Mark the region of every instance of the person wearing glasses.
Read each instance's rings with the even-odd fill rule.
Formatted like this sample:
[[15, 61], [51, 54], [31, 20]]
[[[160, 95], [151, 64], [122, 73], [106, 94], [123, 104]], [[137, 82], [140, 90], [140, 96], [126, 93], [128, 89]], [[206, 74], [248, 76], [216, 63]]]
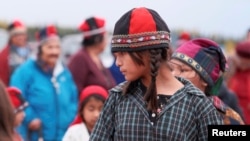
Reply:
[[209, 39], [203, 38], [198, 38], [189, 41], [180, 46], [172, 55], [171, 59], [168, 63], [169, 67], [172, 69], [172, 73], [176, 76], [185, 78], [192, 82], [195, 86], [205, 93], [213, 103], [215, 107], [223, 116], [224, 124], [244, 124], [243, 120], [238, 113], [228, 106], [223, 101], [219, 99], [218, 94], [219, 89], [223, 81], [222, 77], [222, 73], [224, 73], [226, 69], [226, 60], [224, 55], [221, 49], [217, 43]]

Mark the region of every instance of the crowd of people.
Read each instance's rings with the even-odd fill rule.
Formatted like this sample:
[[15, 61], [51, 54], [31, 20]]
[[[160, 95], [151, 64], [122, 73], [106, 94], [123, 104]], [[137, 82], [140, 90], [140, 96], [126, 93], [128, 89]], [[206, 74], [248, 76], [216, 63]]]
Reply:
[[104, 66], [100, 57], [100, 55], [109, 44], [105, 19], [97, 16], [86, 18], [78, 28], [82, 33], [81, 49], [70, 57], [66, 65], [61, 59], [61, 40], [56, 27], [52, 25], [45, 26], [38, 30], [35, 36], [37, 40], [37, 50], [35, 54], [28, 45], [27, 30], [25, 24], [17, 20], [10, 23], [8, 27], [9, 41], [0, 53], [0, 140], [9, 141], [99, 141], [134, 141], [143, 140], [147, 141], [158, 140], [175, 140], [206, 141], [208, 137], [208, 125], [241, 125], [250, 124], [250, 29], [247, 33], [246, 39], [238, 43], [235, 48], [235, 54], [228, 57], [224, 54], [219, 44], [206, 37], [193, 38], [186, 32], [182, 33], [176, 46], [171, 45], [171, 30], [165, 20], [158, 14], [156, 10], [144, 7], [137, 7], [129, 10], [118, 19], [115, 25], [111, 42], [111, 51], [115, 60], [110, 68]]

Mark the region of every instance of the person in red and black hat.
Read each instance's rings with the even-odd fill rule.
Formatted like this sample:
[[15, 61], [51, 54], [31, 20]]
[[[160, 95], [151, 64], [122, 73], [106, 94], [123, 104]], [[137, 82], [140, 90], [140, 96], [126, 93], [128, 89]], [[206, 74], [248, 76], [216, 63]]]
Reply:
[[165, 22], [155, 10], [143, 7], [134, 8], [127, 12], [116, 22], [112, 39], [112, 51], [116, 58], [116, 63], [125, 77], [126, 81], [109, 91], [109, 96], [105, 104], [98, 120], [90, 137], [91, 141], [123, 140], [130, 141], [145, 141], [166, 140], [177, 141], [181, 140], [196, 141], [207, 141], [208, 137], [208, 125], [212, 124], [214, 125], [223, 124], [222, 116], [218, 113], [210, 100], [197, 88], [192, 85], [190, 81], [182, 78], [177, 78], [171, 74], [171, 70], [166, 64], [167, 59], [169, 58], [170, 30]]
[[108, 95], [108, 91], [104, 88], [100, 86], [96, 85], [90, 85], [83, 89], [80, 95], [80, 100], [78, 110], [78, 114], [75, 119], [71, 125], [68, 129], [63, 138], [63, 141], [88, 141], [91, 133], [102, 109], [105, 101], [107, 99]]
[[70, 58], [69, 63], [69, 68], [72, 74], [78, 89], [79, 94], [86, 86], [91, 85], [98, 85], [102, 86], [107, 90], [115, 86], [115, 81], [112, 75], [109, 70], [110, 69], [105, 68], [99, 56], [104, 50], [106, 48], [107, 44], [107, 32], [105, 26], [105, 21], [103, 18], [95, 17], [92, 17], [88, 18], [81, 24], [79, 28], [82, 33], [83, 33], [82, 48], [74, 55]]
[[24, 118], [25, 114], [24, 115], [24, 110], [28, 105], [28, 104], [24, 99], [21, 94], [21, 92], [18, 88], [14, 87], [7, 87], [7, 91], [10, 97], [12, 104], [13, 105], [15, 110], [14, 111], [15, 115], [16, 114], [15, 122], [15, 126], [19, 126], [22, 122]]
[[236, 45], [236, 53], [234, 56], [230, 56], [228, 59], [230, 65], [229, 66], [231, 69], [227, 77], [228, 80], [227, 81], [228, 86], [237, 96], [239, 100], [239, 103], [243, 111], [244, 118], [246, 122], [246, 124], [250, 124], [250, 42], [249, 40], [245, 40], [240, 42]]
[[[28, 104], [24, 99], [21, 94], [21, 92], [18, 88], [14, 87], [7, 87], [7, 91], [10, 97], [11, 101], [12, 104], [14, 108], [15, 118], [15, 123], [14, 121], [15, 128], [18, 128], [21, 124], [25, 116], [24, 111], [24, 110], [28, 105]], [[14, 137], [14, 141], [23, 141], [22, 137], [16, 132], [16, 133]]]
[[[173, 75], [185, 78], [189, 80], [197, 87], [201, 90], [210, 98], [213, 103], [215, 107], [223, 116], [224, 120], [224, 124], [239, 125], [245, 124], [242, 117], [234, 110], [227, 105], [218, 97], [220, 88], [223, 83], [222, 75], [226, 70], [227, 62], [226, 64], [226, 59], [219, 45], [215, 42], [209, 39], [205, 38], [197, 38], [187, 42], [183, 44], [173, 53], [171, 61], [167, 62], [171, 67]], [[229, 94], [226, 96], [230, 96]]]
[[39, 43], [38, 48], [37, 57], [30, 59], [20, 66], [12, 75], [10, 85], [18, 88], [22, 91], [22, 95], [29, 104], [25, 111], [25, 116], [24, 120], [21, 125], [20, 132], [24, 139], [32, 141], [37, 141], [39, 137], [43, 137], [45, 141], [50, 140], [57, 141], [61, 141], [62, 138], [68, 127], [73, 120], [77, 112], [77, 103], [78, 99], [77, 90], [76, 86], [69, 70], [59, 59], [61, 51], [60, 44], [60, 38], [57, 32], [57, 28], [53, 25], [47, 25], [39, 30], [37, 34], [37, 38]]
[[21, 64], [25, 62], [30, 56], [31, 55], [31, 51], [27, 44], [27, 30], [25, 26], [22, 22], [18, 20], [14, 20], [8, 27], [9, 37], [9, 41], [8, 43], [0, 53], [0, 77], [7, 87], [9, 84], [10, 78], [15, 69]]

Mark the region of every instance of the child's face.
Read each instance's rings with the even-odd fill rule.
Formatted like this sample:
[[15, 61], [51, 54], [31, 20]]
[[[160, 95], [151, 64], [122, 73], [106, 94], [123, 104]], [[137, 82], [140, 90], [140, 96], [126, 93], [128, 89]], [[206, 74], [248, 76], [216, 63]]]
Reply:
[[136, 80], [141, 77], [146, 76], [149, 74], [149, 73], [146, 66], [136, 64], [131, 57], [128, 52], [115, 52], [114, 55], [116, 59], [116, 64], [120, 69], [121, 72], [124, 76], [127, 81], [132, 81]]
[[15, 125], [16, 127], [19, 126], [22, 122], [25, 116], [25, 115], [23, 111], [20, 111], [16, 113], [15, 116]]
[[89, 131], [93, 131], [92, 130], [98, 118], [103, 106], [103, 102], [102, 101], [95, 98], [91, 97], [84, 107], [82, 111], [82, 114], [85, 121], [85, 123]]

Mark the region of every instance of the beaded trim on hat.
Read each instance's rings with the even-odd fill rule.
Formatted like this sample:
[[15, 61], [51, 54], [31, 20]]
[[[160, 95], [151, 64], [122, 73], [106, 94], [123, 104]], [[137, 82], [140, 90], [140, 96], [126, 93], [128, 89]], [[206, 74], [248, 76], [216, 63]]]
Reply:
[[28, 102], [26, 102], [24, 103], [16, 109], [15, 108], [14, 113], [18, 113], [18, 112], [22, 111], [29, 105]]
[[133, 48], [146, 46], [151, 45], [166, 43], [169, 44], [170, 42], [170, 35], [168, 32], [164, 31], [159, 31], [155, 32], [146, 32], [137, 34], [121, 35], [113, 35], [111, 43], [112, 43], [112, 47], [124, 47]]
[[200, 75], [203, 79], [207, 81], [209, 86], [213, 86], [214, 84], [213, 80], [212, 79], [205, 69], [201, 68], [203, 67], [198, 64], [200, 63], [198, 63], [192, 58], [191, 58], [188, 56], [184, 54], [180, 53], [174, 53], [172, 56], [172, 58], [175, 58], [185, 62], [186, 63], [196, 70]]

